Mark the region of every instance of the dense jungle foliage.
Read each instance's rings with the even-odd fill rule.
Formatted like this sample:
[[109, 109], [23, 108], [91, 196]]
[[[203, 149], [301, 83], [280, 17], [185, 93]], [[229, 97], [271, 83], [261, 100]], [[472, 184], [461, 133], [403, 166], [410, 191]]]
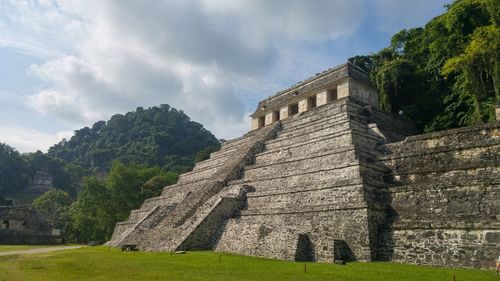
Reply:
[[[20, 192], [25, 188], [38, 170], [45, 170], [52, 175], [55, 188], [34, 201], [33, 206], [56, 227], [61, 228], [69, 241], [85, 242], [94, 241], [103, 242], [109, 239], [116, 222], [127, 218], [129, 211], [139, 207], [144, 199], [158, 195], [164, 186], [175, 183], [179, 173], [192, 167], [195, 162], [208, 158], [210, 153], [218, 149], [220, 145], [216, 138], [199, 124], [191, 121], [184, 113], [165, 105], [145, 109], [139, 108], [124, 115], [116, 114], [108, 121], [98, 121], [90, 128], [86, 127], [75, 132], [74, 136], [51, 147], [47, 154], [39, 152], [22, 155], [6, 144], [0, 144], [0, 193]], [[371, 79], [378, 89], [381, 108], [396, 113], [401, 111], [423, 131], [433, 131], [494, 121], [494, 106], [500, 102], [499, 83], [500, 0], [458, 0], [447, 6], [445, 13], [433, 19], [424, 27], [401, 31], [394, 35], [389, 46], [375, 54], [353, 57], [348, 60], [369, 71]]]
[[162, 105], [158, 107], [153, 107], [146, 109], [139, 107], [134, 112], [129, 112], [124, 115], [116, 114], [107, 122], [103, 121], [96, 122], [91, 128], [87, 127], [77, 130], [69, 140], [64, 140], [49, 149], [48, 155], [65, 161], [69, 163], [75, 163], [84, 168], [91, 168], [100, 171], [107, 171], [113, 161], [117, 160], [123, 163], [138, 163], [155, 166], [159, 166], [170, 171], [183, 171], [193, 166], [196, 153], [209, 146], [218, 146], [219, 142], [213, 135], [200, 124], [192, 121], [186, 114], [167, 105]]
[[416, 28], [400, 31], [392, 37], [390, 46], [377, 53], [365, 56], [356, 56], [348, 59], [368, 71], [379, 92], [380, 104], [383, 109], [396, 113], [401, 111], [422, 130], [426, 132], [488, 122], [495, 120], [494, 107], [500, 100], [500, 67], [499, 63], [500, 55], [499, 43], [500, 39], [500, 0], [458, 0], [447, 6], [447, 12], [433, 19], [423, 28]]
[[179, 173], [191, 169], [195, 162], [208, 158], [210, 153], [219, 149], [220, 143], [211, 133], [198, 123], [191, 121], [187, 115], [166, 105], [145, 109], [139, 108], [124, 115], [114, 115], [108, 122], [102, 121], [97, 122], [90, 128], [86, 127], [76, 131], [70, 140], [64, 140], [50, 148], [47, 154], [41, 152], [22, 154], [7, 144], [0, 143], [0, 196], [25, 192], [37, 171], [46, 171], [53, 177], [53, 188], [33, 201], [32, 205], [53, 227], [61, 229], [68, 240], [74, 242], [105, 241], [110, 238], [116, 222], [126, 219], [131, 209], [137, 209], [145, 199], [159, 195], [164, 187], [176, 183]]

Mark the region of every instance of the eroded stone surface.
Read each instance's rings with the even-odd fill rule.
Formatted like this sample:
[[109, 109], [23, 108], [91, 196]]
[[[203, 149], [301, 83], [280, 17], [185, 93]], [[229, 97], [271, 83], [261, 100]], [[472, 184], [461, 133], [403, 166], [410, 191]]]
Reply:
[[[500, 188], [500, 123], [419, 135], [408, 121], [381, 111], [372, 105], [376, 100], [364, 74], [357, 68], [339, 67], [320, 74], [261, 102], [254, 116], [262, 114], [262, 122], [254, 118], [252, 126], [262, 128], [225, 143], [220, 151], [212, 154], [210, 159], [196, 164], [194, 170], [181, 176], [178, 183], [165, 188], [161, 196], [147, 199], [139, 210], [132, 211], [127, 221], [118, 223], [110, 243], [114, 245], [137, 244], [139, 249], [159, 251], [207, 249], [291, 260], [310, 260], [330, 262], [337, 260], [390, 260], [400, 262], [444, 266], [491, 267], [500, 245]], [[296, 103], [298, 111], [292, 115], [288, 104]], [[313, 100], [305, 100], [303, 96], [316, 97], [315, 108]]]

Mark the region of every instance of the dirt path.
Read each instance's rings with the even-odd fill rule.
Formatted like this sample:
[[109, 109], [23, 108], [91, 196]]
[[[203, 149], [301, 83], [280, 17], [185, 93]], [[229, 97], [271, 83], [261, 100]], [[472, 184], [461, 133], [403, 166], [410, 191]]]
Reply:
[[83, 247], [78, 245], [79, 246], [58, 246], [54, 247], [38, 248], [34, 249], [20, 250], [6, 251], [0, 252], [0, 256], [16, 255], [35, 254], [51, 252], [64, 250], [77, 249]]

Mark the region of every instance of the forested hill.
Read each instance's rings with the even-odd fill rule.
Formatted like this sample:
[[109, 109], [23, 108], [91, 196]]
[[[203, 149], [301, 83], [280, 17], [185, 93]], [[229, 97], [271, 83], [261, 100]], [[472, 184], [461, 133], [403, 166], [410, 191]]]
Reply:
[[379, 92], [380, 102], [382, 108], [395, 113], [401, 111], [423, 131], [433, 131], [488, 122], [495, 120], [494, 108], [500, 101], [500, 43], [500, 0], [458, 0], [447, 6], [447, 12], [431, 20], [425, 27], [401, 31], [393, 36], [390, 46], [374, 54], [354, 57], [349, 60], [368, 71]]
[[129, 112], [124, 115], [116, 114], [108, 121], [98, 121], [91, 128], [87, 127], [77, 130], [69, 140], [63, 140], [49, 149], [48, 155], [57, 158], [62, 159], [68, 163], [76, 163], [85, 168], [96, 168], [100, 171], [107, 171], [113, 161], [118, 160], [124, 164], [135, 163], [161, 167], [165, 170], [174, 171], [181, 171], [193, 166], [196, 153], [210, 146], [218, 146], [219, 142], [213, 135], [200, 124], [192, 121], [183, 111], [179, 111], [167, 105], [145, 109], [138, 107], [135, 111]]

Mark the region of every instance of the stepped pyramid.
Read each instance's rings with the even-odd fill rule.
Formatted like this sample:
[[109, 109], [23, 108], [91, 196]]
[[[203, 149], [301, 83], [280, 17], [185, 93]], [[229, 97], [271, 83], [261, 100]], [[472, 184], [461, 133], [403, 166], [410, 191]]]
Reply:
[[252, 118], [252, 130], [241, 137], [224, 143], [220, 151], [211, 154], [210, 159], [197, 163], [192, 171], [181, 175], [177, 184], [165, 187], [160, 196], [146, 200], [138, 210], [132, 211], [127, 221], [117, 223], [109, 244], [115, 246], [132, 244], [145, 251], [164, 251], [209, 249], [258, 256], [301, 261], [357, 260], [362, 261], [387, 260], [410, 263], [446, 266], [491, 267], [500, 247], [500, 157], [500, 123], [419, 135], [411, 123], [404, 118], [379, 110], [377, 92], [371, 87], [366, 73], [355, 65], [348, 63], [318, 74], [260, 102]]

